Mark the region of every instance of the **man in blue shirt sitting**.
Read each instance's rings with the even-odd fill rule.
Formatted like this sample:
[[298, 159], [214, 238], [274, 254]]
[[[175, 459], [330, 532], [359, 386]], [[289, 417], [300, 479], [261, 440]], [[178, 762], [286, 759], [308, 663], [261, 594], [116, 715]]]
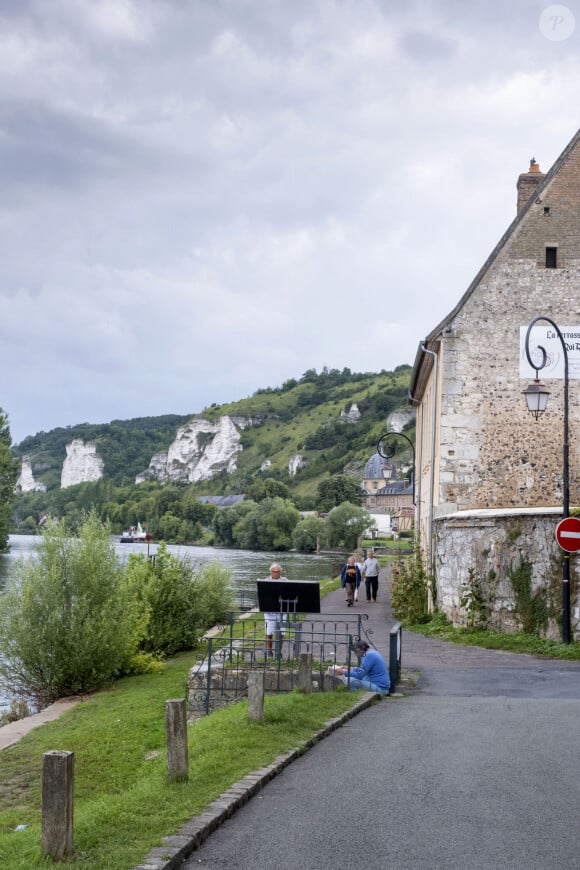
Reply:
[[[385, 661], [378, 651], [370, 648], [368, 643], [358, 639], [353, 645], [353, 651], [360, 660], [360, 667], [350, 667], [350, 691], [364, 689], [384, 695], [388, 694], [390, 689], [390, 678]], [[344, 684], [349, 685], [349, 669], [345, 667], [335, 668], [335, 673], [341, 674]]]

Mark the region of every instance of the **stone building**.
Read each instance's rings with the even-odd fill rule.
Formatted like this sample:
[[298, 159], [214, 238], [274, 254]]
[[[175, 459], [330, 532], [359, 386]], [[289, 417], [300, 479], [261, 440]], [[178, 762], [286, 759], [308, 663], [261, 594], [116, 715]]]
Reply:
[[[550, 317], [566, 336], [570, 365], [570, 505], [580, 504], [580, 408], [577, 385], [580, 372], [580, 130], [545, 175], [534, 159], [517, 181], [517, 215], [453, 310], [426, 337], [419, 347], [412, 374], [410, 395], [417, 414], [417, 519], [435, 577], [437, 602], [457, 624], [467, 621], [466, 593], [477, 587], [486, 601], [488, 625], [514, 631], [525, 623], [525, 607], [536, 601], [536, 621], [531, 627], [556, 638], [561, 617], [561, 553], [554, 539], [555, 526], [562, 513], [563, 443], [563, 379], [557, 367], [564, 353], [548, 322], [537, 324], [530, 347], [545, 346], [551, 364], [540, 375], [551, 391], [547, 410], [536, 423], [527, 410], [522, 391], [536, 376], [525, 361], [524, 340], [528, 325], [538, 316]], [[572, 556], [572, 628], [575, 633], [579, 625], [578, 567]]]
[[363, 493], [362, 506], [373, 514], [378, 509], [382, 509], [386, 512], [393, 513], [402, 507], [413, 506], [413, 489], [408, 480], [398, 480], [396, 468], [390, 459], [381, 457], [379, 453], [374, 453], [364, 466], [362, 487]]

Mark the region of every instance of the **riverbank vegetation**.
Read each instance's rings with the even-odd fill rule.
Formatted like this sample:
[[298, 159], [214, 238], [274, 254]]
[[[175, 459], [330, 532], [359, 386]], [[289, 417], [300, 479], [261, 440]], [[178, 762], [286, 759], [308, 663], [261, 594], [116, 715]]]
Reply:
[[194, 649], [203, 631], [218, 622], [233, 603], [230, 572], [216, 565], [207, 565], [195, 573], [191, 564], [168, 553], [161, 544], [154, 561], [141, 554], [130, 556], [126, 565], [121, 562], [111, 541], [109, 528], [93, 511], [84, 518], [74, 536], [64, 522], [48, 524], [37, 547], [36, 558], [17, 560], [0, 609], [0, 687], [42, 707], [60, 697], [93, 691], [121, 675], [157, 669], [160, 660], [179, 651]]
[[195, 663], [192, 655], [183, 653], [166, 661], [159, 672], [125, 678], [68, 711], [57, 722], [49, 723], [25, 736], [19, 743], [0, 752], [0, 779], [3, 797], [0, 812], [0, 852], [3, 866], [12, 870], [36, 870], [48, 866], [40, 854], [41, 760], [43, 753], [57, 748], [75, 752], [74, 856], [65, 866], [87, 870], [125, 870], [140, 863], [151, 849], [195, 815], [246, 774], [270, 764], [280, 754], [300, 746], [327, 722], [351, 708], [358, 698], [358, 693], [325, 693], [266, 696], [264, 721], [259, 723], [249, 721], [246, 702], [239, 702], [209, 715], [188, 728], [190, 775], [188, 782], [168, 784], [164, 708], [165, 700], [182, 696], [187, 670]]

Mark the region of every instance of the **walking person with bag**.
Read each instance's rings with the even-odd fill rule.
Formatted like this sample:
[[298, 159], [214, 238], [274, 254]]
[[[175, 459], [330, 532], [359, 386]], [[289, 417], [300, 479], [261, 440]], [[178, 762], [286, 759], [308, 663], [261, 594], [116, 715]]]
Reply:
[[345, 589], [346, 597], [346, 603], [348, 607], [352, 607], [354, 603], [354, 595], [360, 584], [361, 580], [361, 573], [355, 562], [355, 557], [352, 555], [348, 557], [347, 563], [343, 567], [341, 573], [341, 580], [342, 588]]

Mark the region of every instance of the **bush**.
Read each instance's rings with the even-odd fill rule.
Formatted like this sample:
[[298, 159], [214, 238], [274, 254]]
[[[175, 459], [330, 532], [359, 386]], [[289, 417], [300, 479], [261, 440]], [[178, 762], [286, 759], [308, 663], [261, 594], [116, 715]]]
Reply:
[[422, 552], [417, 544], [412, 555], [400, 562], [393, 568], [392, 577], [391, 604], [393, 613], [396, 617], [409, 624], [417, 623], [424, 619], [427, 613], [427, 592], [430, 579], [426, 571]]
[[53, 524], [44, 533], [36, 549], [36, 556], [15, 562], [13, 578], [4, 597], [0, 621], [0, 682], [10, 693], [33, 699], [37, 705], [43, 706], [61, 697], [94, 690], [121, 672], [137, 647], [137, 613], [125, 584], [123, 571], [109, 536], [109, 528], [91, 512], [81, 523], [78, 538], [71, 537], [64, 523]]
[[195, 611], [192, 570], [191, 565], [184, 559], [179, 559], [168, 552], [166, 545], [161, 543], [154, 561], [142, 554], [130, 556], [127, 566], [127, 581], [134, 595], [139, 602], [139, 611], [142, 617], [140, 646], [142, 650], [158, 655], [172, 655], [180, 650], [193, 648], [196, 643]]
[[204, 565], [196, 577], [191, 562], [184, 558], [180, 559], [168, 552], [166, 544], [160, 544], [154, 562], [142, 554], [130, 556], [127, 568], [128, 583], [139, 603], [139, 612], [141, 616], [141, 650], [154, 655], [172, 655], [180, 651], [195, 648], [200, 633], [223, 618], [225, 611], [232, 605], [233, 593], [230, 587], [231, 573], [217, 565]]
[[223, 621], [227, 610], [232, 608], [234, 601], [234, 592], [231, 586], [231, 571], [216, 563], [203, 565], [193, 582], [196, 627], [203, 631]]

